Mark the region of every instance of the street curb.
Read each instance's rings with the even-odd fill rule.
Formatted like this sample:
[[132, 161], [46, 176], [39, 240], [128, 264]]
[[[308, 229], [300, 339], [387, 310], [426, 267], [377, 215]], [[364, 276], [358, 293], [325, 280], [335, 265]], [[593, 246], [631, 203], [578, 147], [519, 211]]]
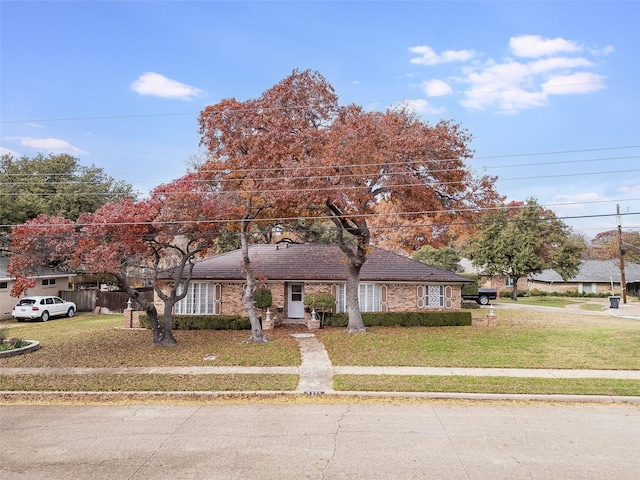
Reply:
[[219, 398], [245, 400], [250, 397], [258, 398], [263, 397], [289, 397], [293, 396], [327, 398], [386, 398], [436, 400], [500, 401], [525, 402], [579, 403], [602, 404], [625, 404], [640, 405], [640, 396], [583, 395], [545, 394], [506, 394], [472, 393], [424, 392], [382, 392], [348, 391], [307, 392], [295, 391], [120, 391], [116, 392], [110, 391], [0, 391], [0, 406], [4, 403], [11, 403], [12, 397], [16, 399], [22, 397], [43, 400], [60, 400], [66, 397], [84, 397], [89, 400], [93, 397], [105, 402], [112, 400], [131, 398], [159, 398], [164, 397], [172, 399], [195, 399], [199, 397], [203, 399]]

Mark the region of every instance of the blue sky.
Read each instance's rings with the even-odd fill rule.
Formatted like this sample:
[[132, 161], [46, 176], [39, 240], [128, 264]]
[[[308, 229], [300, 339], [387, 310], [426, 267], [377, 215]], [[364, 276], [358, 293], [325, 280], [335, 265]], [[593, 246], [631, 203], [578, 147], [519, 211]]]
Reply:
[[[200, 154], [197, 117], [204, 106], [232, 97], [241, 101], [256, 97], [296, 69], [317, 69], [334, 86], [342, 104], [356, 103], [369, 110], [382, 109], [404, 102], [412, 105], [425, 121], [454, 120], [474, 135], [472, 167], [498, 177], [498, 191], [513, 201], [534, 197], [564, 218], [614, 214], [619, 203], [623, 213], [640, 210], [640, 1], [501, 2], [427, 1], [258, 1], [1, 1], [0, 148], [3, 153], [32, 156], [39, 152], [71, 153], [84, 164], [100, 166], [112, 177], [129, 181], [142, 193], [161, 183], [180, 177]], [[565, 222], [588, 237], [617, 226], [616, 217], [567, 218]], [[640, 229], [640, 214], [623, 216], [624, 229]]]

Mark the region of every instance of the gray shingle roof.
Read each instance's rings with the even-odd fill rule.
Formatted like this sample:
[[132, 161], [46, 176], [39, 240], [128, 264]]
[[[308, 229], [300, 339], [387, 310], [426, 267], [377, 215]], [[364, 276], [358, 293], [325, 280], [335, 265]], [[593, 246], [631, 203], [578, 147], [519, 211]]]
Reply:
[[[338, 246], [324, 244], [252, 245], [249, 251], [251, 263], [256, 275], [263, 275], [269, 280], [288, 280], [343, 281], [347, 279], [348, 267], [347, 258]], [[429, 282], [452, 283], [469, 283], [469, 278], [425, 264], [385, 250], [373, 248], [361, 271], [360, 280], [365, 281]], [[230, 280], [244, 280], [241, 251], [237, 250], [199, 261], [194, 265], [193, 279]]]
[[[600, 283], [613, 281], [620, 282], [620, 268], [617, 264], [610, 260], [601, 261], [599, 260], [587, 260], [582, 263], [578, 275], [574, 278], [567, 280], [570, 282], [587, 282]], [[640, 265], [632, 263], [625, 263], [625, 278], [627, 283], [633, 283], [640, 282]], [[553, 270], [546, 270], [539, 274], [530, 276], [534, 280], [544, 282], [563, 282], [561, 276]]]
[[[58, 277], [75, 276], [76, 274], [70, 272], [60, 271], [55, 271], [51, 269], [47, 268], [42, 271], [39, 275], [34, 275], [33, 278], [50, 277]], [[8, 257], [0, 257], [0, 281], [10, 281], [15, 279], [7, 272], [8, 265], [10, 258]]]

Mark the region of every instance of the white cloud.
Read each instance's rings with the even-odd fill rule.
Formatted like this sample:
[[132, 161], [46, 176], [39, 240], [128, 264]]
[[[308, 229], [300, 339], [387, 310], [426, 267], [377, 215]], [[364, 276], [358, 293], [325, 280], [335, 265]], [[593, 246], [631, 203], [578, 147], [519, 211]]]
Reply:
[[18, 157], [20, 156], [17, 152], [7, 148], [0, 146], [0, 155], [10, 155], [14, 157]]
[[425, 92], [427, 96], [431, 97], [435, 97], [450, 94], [453, 90], [451, 86], [447, 82], [440, 80], [435, 79], [423, 82], [423, 87]]
[[[408, 49], [419, 56], [410, 60], [413, 64], [430, 65], [454, 61], [467, 62], [455, 67], [461, 72], [458, 77], [448, 74], [447, 81], [434, 79], [422, 82], [421, 87], [429, 97], [443, 96], [457, 90], [464, 90], [465, 96], [459, 101], [463, 107], [473, 110], [493, 109], [503, 113], [515, 113], [521, 110], [547, 106], [552, 95], [587, 94], [603, 89], [605, 78], [592, 71], [597, 67], [596, 57], [614, 51], [611, 45], [599, 50], [585, 49], [577, 42], [561, 38], [547, 39], [537, 35], [524, 35], [510, 38], [509, 45], [514, 56], [501, 59], [490, 59], [482, 63], [466, 61], [483, 54], [471, 50], [449, 51], [439, 54], [428, 46], [418, 46]], [[432, 104], [429, 109], [437, 110]]]
[[596, 56], [604, 56], [608, 55], [614, 51], [615, 50], [613, 46], [609, 45], [607, 46], [602, 48], [594, 49], [589, 49], [590, 53], [591, 53]]
[[72, 145], [64, 140], [52, 138], [15, 137], [4, 137], [8, 140], [17, 140], [20, 144], [37, 150], [55, 153], [85, 154], [88, 153], [79, 148]]
[[528, 69], [531, 74], [537, 74], [549, 72], [562, 69], [567, 70], [580, 67], [588, 67], [594, 64], [585, 58], [578, 57], [574, 58], [562, 57], [554, 57], [541, 60], [537, 60], [526, 64]]
[[164, 98], [174, 98], [186, 100], [190, 100], [194, 97], [202, 93], [202, 90], [179, 82], [168, 78], [160, 74], [152, 72], [147, 72], [142, 75], [130, 85], [131, 90], [141, 95], [147, 95], [156, 96]]
[[622, 193], [625, 193], [640, 194], [640, 184], [638, 184], [638, 185], [626, 187], [621, 187], [616, 190]]
[[436, 64], [453, 62], [457, 61], [462, 62], [468, 61], [477, 54], [471, 50], [460, 50], [456, 51], [452, 50], [448, 50], [438, 55], [431, 47], [424, 45], [426, 46], [417, 46], [408, 48], [410, 52], [421, 56], [414, 58], [410, 60], [411, 63], [423, 65], [436, 65]]
[[534, 58], [553, 55], [561, 53], [571, 53], [579, 51], [582, 49], [576, 42], [561, 38], [549, 39], [544, 39], [538, 35], [525, 35], [517, 37], [511, 37], [509, 43], [510, 49], [516, 56]]
[[405, 106], [414, 112], [418, 114], [440, 114], [445, 110], [442, 108], [436, 108], [432, 106], [429, 102], [423, 99], [412, 99], [404, 102], [402, 105]]
[[593, 92], [603, 88], [604, 77], [594, 73], [588, 72], [578, 72], [568, 75], [557, 75], [552, 77], [540, 86], [551, 95], [577, 94], [581, 94]]
[[555, 195], [549, 203], [558, 216], [574, 215], [579, 212], [582, 212], [586, 210], [593, 211], [599, 203], [606, 200], [603, 196], [596, 192], [585, 192], [581, 193], [578, 192], [570, 194]]

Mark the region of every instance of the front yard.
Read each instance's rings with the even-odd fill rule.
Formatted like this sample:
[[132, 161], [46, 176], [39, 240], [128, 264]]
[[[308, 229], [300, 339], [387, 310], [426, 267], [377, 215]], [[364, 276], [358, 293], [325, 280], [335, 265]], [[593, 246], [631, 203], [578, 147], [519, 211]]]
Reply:
[[[294, 390], [297, 382], [297, 375], [165, 375], [157, 374], [7, 375], [2, 373], [2, 367], [135, 367], [174, 366], [296, 366], [301, 363], [298, 342], [285, 327], [268, 332], [271, 342], [257, 345], [246, 343], [249, 331], [175, 331], [178, 347], [166, 348], [152, 346], [150, 331], [118, 329], [123, 320], [120, 315], [103, 315], [83, 314], [76, 317], [44, 323], [10, 324], [8, 336], [41, 341], [42, 349], [30, 354], [0, 359], [0, 390], [188, 391], [199, 391]], [[567, 312], [496, 309], [498, 327], [448, 327], [436, 328], [375, 327], [362, 334], [347, 335], [342, 328], [328, 328], [315, 332], [326, 348], [334, 366], [409, 366], [640, 370], [640, 321]], [[640, 381], [624, 380], [523, 379], [519, 378], [360, 376], [334, 376], [335, 390], [491, 392], [496, 393], [560, 393], [626, 395], [640, 395]], [[487, 309], [473, 311], [473, 315], [487, 315]]]

